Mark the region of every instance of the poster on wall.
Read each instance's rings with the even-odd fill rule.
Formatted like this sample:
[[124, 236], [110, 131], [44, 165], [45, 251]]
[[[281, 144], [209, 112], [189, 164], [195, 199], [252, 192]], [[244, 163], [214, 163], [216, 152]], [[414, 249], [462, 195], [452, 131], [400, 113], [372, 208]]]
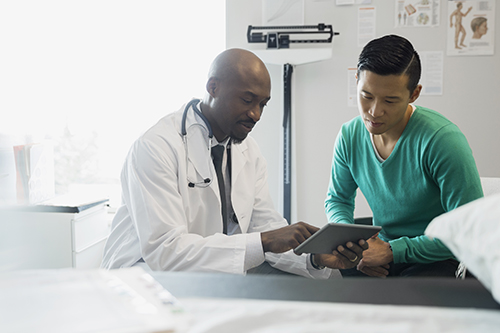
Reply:
[[375, 7], [360, 7], [358, 10], [358, 38], [357, 36], [358, 43], [358, 47], [362, 47], [376, 36], [376, 11]]
[[448, 13], [449, 21], [447, 25], [448, 32], [447, 35], [447, 56], [494, 55], [495, 8], [495, 0], [470, 0], [464, 1], [448, 0]]
[[[339, 6], [348, 5], [359, 4], [364, 5], [368, 5], [372, 4], [372, 0], [336, 0], [336, 5]], [[315, 0], [317, 1], [319, 0]]]
[[444, 56], [442, 51], [420, 51], [419, 54], [421, 60], [422, 68], [422, 73], [420, 83], [422, 84], [422, 88], [421, 95], [443, 95], [443, 60]]
[[395, 27], [431, 27], [438, 26], [440, 22], [439, 18], [440, 16], [440, 0], [395, 0]]
[[280, 25], [304, 25], [304, 0], [262, 0], [262, 12], [263, 24], [268, 26], [273, 25], [281, 26]]
[[353, 68], [348, 68], [347, 73], [347, 92], [348, 90], [347, 101], [348, 107], [357, 107], [357, 82], [356, 78], [357, 68], [355, 67], [351, 67]]

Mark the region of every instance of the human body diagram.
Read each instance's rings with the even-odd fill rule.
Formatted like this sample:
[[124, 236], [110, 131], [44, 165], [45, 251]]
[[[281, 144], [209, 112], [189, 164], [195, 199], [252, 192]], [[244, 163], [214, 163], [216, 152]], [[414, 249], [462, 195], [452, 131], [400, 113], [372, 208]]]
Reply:
[[[464, 40], [466, 35], [466, 31], [462, 24], [462, 21], [463, 17], [467, 16], [472, 9], [472, 7], [469, 7], [467, 11], [464, 13], [462, 12], [463, 6], [464, 5], [461, 2], [457, 3], [457, 8], [450, 16], [450, 27], [453, 27], [453, 17], [455, 17], [455, 48], [457, 49], [461, 49], [462, 47], [466, 47], [465, 43], [464, 45]], [[460, 43], [459, 41], [460, 38]]]

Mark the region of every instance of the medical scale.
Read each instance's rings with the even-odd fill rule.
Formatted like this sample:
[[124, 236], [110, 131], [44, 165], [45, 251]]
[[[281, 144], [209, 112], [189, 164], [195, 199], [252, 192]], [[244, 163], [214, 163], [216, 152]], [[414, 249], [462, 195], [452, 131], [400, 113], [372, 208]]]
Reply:
[[[332, 47], [318, 47], [318, 44], [325, 44], [332, 43], [334, 36], [339, 35], [339, 32], [334, 32], [332, 25], [321, 23], [315, 25], [260, 26], [249, 25], [247, 31], [247, 39], [248, 43], [266, 43], [266, 49], [262, 50], [251, 50], [255, 53], [266, 63], [283, 65], [283, 94], [284, 100], [283, 127], [283, 215], [290, 225], [292, 218], [291, 208], [292, 198], [292, 144], [291, 140], [292, 122], [292, 75], [294, 66], [329, 59], [332, 54]], [[292, 44], [300, 44], [305, 46], [296, 49], [289, 46]]]

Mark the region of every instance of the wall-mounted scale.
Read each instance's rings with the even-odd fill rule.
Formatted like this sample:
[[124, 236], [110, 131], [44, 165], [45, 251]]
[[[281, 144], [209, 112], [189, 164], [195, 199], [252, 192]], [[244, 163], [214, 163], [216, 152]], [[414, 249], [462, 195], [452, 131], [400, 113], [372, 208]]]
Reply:
[[[284, 99], [283, 122], [283, 217], [291, 224], [292, 218], [292, 107], [292, 75], [294, 66], [325, 60], [331, 58], [332, 54], [332, 47], [319, 47], [318, 44], [328, 43], [332, 43], [333, 36], [340, 34], [333, 31], [332, 25], [326, 25], [322, 23], [316, 25], [265, 26], [248, 26], [247, 35], [247, 39], [248, 43], [267, 43], [267, 48], [263, 50], [253, 50], [265, 63], [283, 65], [283, 95]], [[291, 48], [290, 45], [295, 43], [300, 44], [309, 44], [299, 48]]]

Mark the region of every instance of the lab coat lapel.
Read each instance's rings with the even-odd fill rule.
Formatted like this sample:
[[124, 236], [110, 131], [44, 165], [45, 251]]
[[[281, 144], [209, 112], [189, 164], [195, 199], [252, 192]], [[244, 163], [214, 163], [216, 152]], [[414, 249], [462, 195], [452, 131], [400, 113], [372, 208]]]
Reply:
[[245, 165], [248, 161], [246, 155], [243, 153], [248, 149], [247, 145], [245, 141], [238, 144], [231, 143], [231, 147], [231, 169], [232, 167], [231, 173], [232, 185], [231, 183], [232, 188], [235, 188], [235, 184], [237, 184], [237, 180], [241, 173]]
[[[185, 137], [188, 155], [187, 158], [189, 160], [187, 166], [188, 176], [191, 181], [201, 183], [206, 178], [215, 178], [215, 172], [211, 158], [208, 135], [208, 131], [203, 121], [196, 116], [194, 110], [189, 110], [186, 119], [186, 125], [187, 133]], [[182, 118], [183, 112], [179, 112], [179, 117], [178, 128], [181, 135]]]
[[247, 200], [248, 190], [248, 177], [245, 177], [245, 165], [249, 162], [246, 154], [245, 153], [248, 148], [246, 141], [244, 141], [239, 144], [231, 143], [231, 197], [233, 208], [238, 217], [240, 228], [244, 234], [248, 230], [251, 214], [246, 214], [244, 207]]

